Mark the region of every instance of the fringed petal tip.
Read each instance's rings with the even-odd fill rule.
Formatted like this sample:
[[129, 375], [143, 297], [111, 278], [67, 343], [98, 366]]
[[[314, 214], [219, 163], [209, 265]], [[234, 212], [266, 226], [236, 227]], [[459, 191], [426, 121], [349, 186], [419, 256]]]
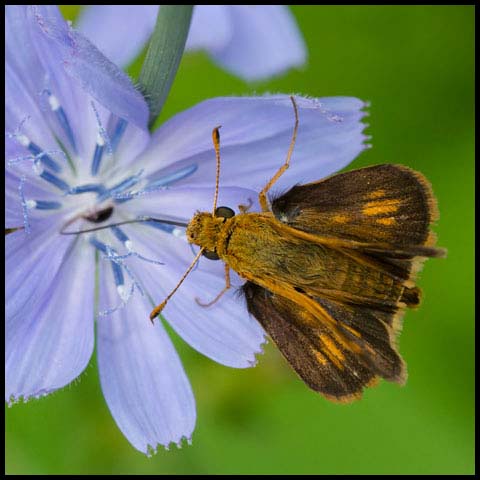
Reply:
[[258, 364], [259, 360], [258, 356], [264, 355], [265, 351], [264, 350], [265, 346], [269, 343], [268, 338], [265, 334], [263, 340], [259, 345], [257, 351], [253, 352], [253, 356], [248, 360], [247, 359], [248, 364], [247, 368], [252, 368], [256, 366]]
[[9, 408], [16, 404], [22, 403], [26, 403], [32, 400], [37, 400], [44, 397], [57, 390], [59, 390], [55, 388], [49, 389], [43, 389], [38, 391], [34, 393], [24, 394], [15, 394], [5, 395], [5, 399], [6, 403]]
[[363, 150], [367, 150], [372, 148], [373, 146], [371, 142], [372, 135], [364, 133], [370, 127], [370, 123], [363, 121], [370, 116], [370, 112], [371, 102], [368, 100], [362, 102], [362, 106], [360, 108], [361, 118], [360, 116], [361, 122], [363, 126], [362, 135], [363, 140], [362, 143]]
[[166, 451], [170, 451], [174, 446], [179, 450], [183, 448], [184, 446], [188, 446], [192, 445], [192, 437], [183, 436], [177, 440], [173, 440], [165, 444], [161, 443], [157, 443], [155, 447], [151, 445], [147, 445], [145, 451], [142, 452], [148, 456], [146, 457], [150, 458], [157, 454], [160, 446]]

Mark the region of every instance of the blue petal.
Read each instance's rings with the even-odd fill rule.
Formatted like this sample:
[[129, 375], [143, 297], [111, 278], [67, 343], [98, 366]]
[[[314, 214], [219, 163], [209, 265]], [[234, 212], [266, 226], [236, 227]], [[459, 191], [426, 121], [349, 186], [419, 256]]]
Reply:
[[[25, 135], [31, 141], [39, 145], [45, 150], [58, 150], [58, 146], [47, 124], [44, 119], [44, 113], [39, 109], [38, 100], [38, 95], [33, 96], [24, 76], [19, 76], [19, 72], [16, 72], [11, 63], [7, 62], [5, 66], [5, 122], [6, 131], [11, 135]], [[28, 155], [29, 153], [26, 148], [23, 148], [23, 155]], [[21, 144], [17, 141], [17, 145]]]
[[[164, 190], [156, 191], [140, 197], [130, 204], [125, 206], [130, 213], [129, 217], [133, 218], [139, 216], [150, 216], [154, 218], [167, 218], [163, 216], [167, 214], [169, 218], [174, 218], [181, 219], [187, 222], [191, 220], [196, 211], [212, 211], [214, 194], [215, 190], [213, 185], [210, 187], [201, 188], [193, 186], [184, 186], [174, 187]], [[231, 187], [224, 188], [219, 188], [218, 206], [228, 206], [238, 213], [239, 211], [238, 204], [252, 204], [251, 211], [258, 210], [257, 193], [251, 189]]]
[[[24, 214], [19, 188], [21, 180], [16, 174], [6, 169], [5, 174], [5, 228], [20, 227], [24, 225]], [[58, 195], [47, 191], [43, 188], [46, 182], [32, 182], [28, 180], [23, 184], [24, 195], [26, 199], [38, 199], [50, 201], [59, 201]], [[34, 221], [39, 212], [32, 210], [28, 210], [28, 218]], [[54, 235], [58, 232], [59, 226], [54, 227]], [[61, 220], [53, 220], [56, 226]], [[36, 239], [30, 238], [32, 244]]]
[[148, 113], [148, 108], [141, 94], [133, 86], [129, 78], [113, 63], [109, 60], [92, 44], [85, 37], [69, 27], [55, 7], [41, 6], [34, 6], [29, 12], [30, 19], [38, 54], [47, 71], [55, 71], [62, 67], [72, 78], [77, 80], [82, 88], [101, 104], [111, 112], [143, 129], [147, 129]]
[[[183, 339], [199, 352], [217, 362], [230, 367], [239, 368], [247, 368], [256, 365], [256, 355], [262, 353], [262, 345], [265, 341], [263, 329], [248, 313], [243, 299], [236, 294], [241, 281], [234, 275], [234, 287], [228, 292], [213, 306], [206, 308], [197, 304], [195, 298], [208, 303], [225, 287], [225, 281], [223, 263], [201, 259], [198, 268], [191, 272], [187, 278], [167, 304], [162, 314], [168, 322]], [[141, 268], [142, 282], [154, 300], [159, 303], [163, 301], [176, 285], [194, 258], [194, 254], [187, 244], [169, 234], [154, 232], [147, 234], [139, 234], [137, 230], [129, 236], [143, 256], [161, 260], [165, 266], [143, 265], [136, 268]]]
[[[205, 49], [220, 66], [248, 81], [259, 80], [281, 74], [288, 69], [304, 65], [307, 55], [303, 39], [293, 16], [287, 7], [276, 5], [196, 5], [194, 9], [188, 38], [186, 44], [186, 50]], [[109, 58], [120, 66], [129, 64], [140, 51], [153, 31], [158, 5], [95, 5], [84, 9], [78, 24], [80, 30]]]
[[[261, 345], [264, 341], [264, 332], [256, 321], [248, 315], [244, 301], [236, 295], [237, 287], [244, 282], [232, 273], [233, 288], [214, 305], [208, 308], [200, 307], [195, 300], [196, 296], [206, 303], [211, 300], [225, 287], [225, 277], [223, 263], [210, 261], [203, 258], [196, 269], [190, 274], [166, 306], [164, 313], [166, 319], [183, 339], [200, 352], [218, 362], [232, 367], [243, 368], [252, 366], [255, 362], [255, 355], [262, 351]], [[194, 254], [185, 239], [144, 226], [132, 226], [126, 231], [140, 255], [164, 262], [161, 266], [137, 262], [131, 265], [141, 278], [146, 290], [155, 301], [159, 303], [171, 292], [194, 258]], [[210, 211], [212, 207], [212, 189], [174, 188], [158, 195], [152, 202], [159, 217], [165, 212], [181, 218], [197, 209]], [[254, 192], [244, 189], [227, 188], [220, 191], [219, 205], [227, 205], [236, 209], [239, 203], [246, 204]]]
[[192, 50], [205, 49], [211, 54], [221, 51], [229, 44], [233, 34], [233, 21], [231, 17], [230, 6], [226, 5], [196, 5], [193, 12], [190, 28], [185, 49]]
[[[109, 316], [100, 316], [97, 321], [98, 361], [102, 389], [112, 415], [120, 429], [133, 446], [144, 453], [156, 448], [158, 444], [168, 447], [171, 442], [179, 444], [184, 437], [190, 440], [196, 420], [195, 403], [191, 388], [178, 356], [168, 336], [160, 323], [152, 325], [147, 317], [151, 306], [136, 291], [125, 306]], [[101, 263], [101, 295], [100, 304], [106, 306], [115, 306], [119, 301], [115, 291], [111, 270], [106, 266], [106, 262]]]
[[[235, 186], [260, 190], [284, 162], [291, 142], [295, 118], [291, 101], [288, 95], [258, 97], [220, 97], [205, 101], [175, 116], [160, 127], [153, 136], [150, 146], [141, 157], [149, 172], [172, 165], [177, 169], [193, 164], [199, 165], [197, 171], [182, 183], [201, 187], [214, 185], [215, 180], [215, 157], [211, 137], [212, 128], [221, 124], [221, 169], [220, 186]], [[275, 189], [280, 191], [295, 184], [318, 180], [343, 168], [366, 148], [364, 131], [365, 125], [361, 120], [365, 114], [362, 110], [366, 104], [353, 97], [337, 97], [313, 99], [295, 96], [299, 114], [299, 128], [290, 167], [275, 185]]]
[[73, 239], [58, 235], [60, 225], [58, 215], [49, 215], [48, 217], [31, 224], [31, 233], [27, 234], [22, 230], [6, 236], [6, 248], [5, 253], [7, 277], [5, 295], [7, 299], [6, 306], [6, 317], [14, 321], [21, 321], [26, 313], [39, 309], [41, 305], [56, 287], [56, 277], [61, 266], [65, 260]]
[[[89, 170], [99, 127], [92, 101], [105, 128], [111, 112], [128, 120], [127, 132], [135, 130], [137, 139], [149, 137], [146, 129], [148, 109], [142, 96], [133, 86], [128, 78], [83, 37], [70, 29], [55, 7], [33, 6], [8, 6], [6, 10], [6, 75], [7, 97], [6, 120], [7, 128], [12, 132], [22, 124], [22, 131], [44, 150], [56, 148], [49, 131], [50, 127], [69, 152], [73, 160], [82, 159]], [[54, 118], [48, 102], [53, 99], [60, 105], [76, 144], [72, 145], [70, 138], [60, 126], [59, 118]], [[122, 149], [127, 144], [123, 140]]]
[[[28, 239], [23, 231], [16, 232], [6, 237], [7, 257], [6, 273], [7, 303], [19, 302], [11, 297], [16, 290], [26, 300], [22, 309], [15, 315], [7, 315], [6, 334], [6, 365], [5, 369], [6, 383], [5, 392], [7, 401], [40, 396], [62, 387], [74, 380], [85, 368], [92, 354], [94, 342], [93, 313], [94, 289], [94, 261], [92, 248], [80, 252], [73, 248], [72, 240], [67, 242], [69, 249], [60, 263], [56, 261], [60, 252], [65, 252], [65, 244], [62, 249], [58, 241], [52, 240], [52, 232], [47, 228], [49, 241], [39, 250], [41, 238], [33, 227], [31, 235], [36, 240]], [[47, 222], [42, 222], [42, 228], [48, 227]], [[36, 256], [40, 251], [41, 259]]]
[[[229, 10], [232, 35], [229, 42], [220, 50], [211, 50], [210, 52], [215, 60], [224, 68], [248, 81], [262, 80], [272, 76], [281, 74], [290, 68], [303, 66], [306, 61], [306, 49], [302, 36], [288, 7], [279, 5], [230, 5]], [[204, 5], [197, 8], [209, 8]]]
[[109, 59], [121, 67], [129, 64], [140, 52], [149, 38], [155, 25], [159, 5], [90, 5], [83, 9], [77, 22], [78, 29]]

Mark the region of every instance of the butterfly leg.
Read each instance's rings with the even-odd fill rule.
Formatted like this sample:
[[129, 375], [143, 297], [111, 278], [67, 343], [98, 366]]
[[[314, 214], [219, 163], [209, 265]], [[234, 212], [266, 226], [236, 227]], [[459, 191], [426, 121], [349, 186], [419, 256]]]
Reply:
[[298, 111], [297, 106], [295, 100], [293, 96], [290, 97], [294, 108], [295, 118], [295, 123], [292, 137], [288, 152], [287, 153], [287, 157], [285, 162], [266, 185], [259, 194], [259, 202], [263, 212], [271, 211], [268, 205], [267, 194], [270, 189], [283, 173], [288, 169], [291, 157], [295, 143], [298, 129]]
[[239, 211], [243, 214], [248, 212], [248, 210], [252, 207], [253, 203], [252, 199], [250, 198], [248, 198], [248, 205], [239, 204], [238, 207]]
[[225, 280], [226, 284], [223, 290], [211, 301], [207, 303], [205, 303], [201, 302], [198, 298], [195, 298], [196, 303], [201, 306], [204, 307], [208, 307], [214, 304], [222, 297], [225, 292], [231, 288], [230, 277], [229, 271], [230, 271], [229, 267], [226, 263], [225, 266]]

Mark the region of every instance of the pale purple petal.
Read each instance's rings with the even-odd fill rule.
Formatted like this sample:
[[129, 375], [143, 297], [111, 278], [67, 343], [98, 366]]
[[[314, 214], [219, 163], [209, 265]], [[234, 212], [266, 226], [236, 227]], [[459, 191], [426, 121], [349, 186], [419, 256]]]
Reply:
[[39, 93], [39, 86], [44, 76], [44, 69], [37, 55], [35, 45], [30, 33], [30, 26], [27, 20], [27, 6], [21, 5], [8, 5], [5, 9], [5, 63], [16, 72], [18, 78], [22, 80], [26, 85], [31, 94]]
[[[51, 135], [45, 127], [49, 126], [62, 143], [79, 166], [89, 168], [99, 130], [99, 125], [96, 115], [96, 111], [105, 129], [111, 113], [129, 121], [127, 131], [135, 129], [137, 139], [148, 138], [147, 128], [148, 108], [141, 94], [135, 89], [126, 75], [122, 72], [83, 37], [68, 26], [54, 6], [8, 6], [6, 10], [7, 15], [6, 44], [7, 70], [7, 127], [11, 135], [22, 125], [21, 131], [45, 150], [54, 148]], [[75, 141], [75, 149], [51, 109], [52, 101], [63, 109]], [[37, 55], [20, 54], [16, 59], [17, 52], [25, 52], [25, 44], [30, 45]], [[20, 79], [19, 91], [15, 92], [16, 79]], [[36, 101], [39, 107], [32, 106]]]
[[[190, 29], [186, 44], [186, 50], [206, 50], [220, 66], [248, 81], [260, 80], [275, 75], [281, 74], [288, 69], [304, 65], [307, 54], [302, 36], [288, 7], [277, 5], [196, 5], [193, 11]], [[158, 10], [158, 5], [94, 5], [84, 9], [78, 22], [79, 29], [88, 38], [111, 60], [121, 66], [127, 65], [138, 55], [153, 31]]]
[[[202, 257], [198, 267], [192, 271], [164, 309], [163, 315], [181, 337], [199, 352], [220, 363], [234, 368], [245, 368], [256, 364], [255, 355], [262, 352], [261, 345], [265, 342], [263, 330], [255, 320], [248, 315], [244, 300], [237, 292], [239, 286], [244, 282], [232, 271], [232, 289], [228, 292], [213, 306], [206, 308], [196, 304], [195, 297], [206, 303], [215, 298], [225, 285], [224, 264], [220, 261], [212, 261]], [[133, 271], [137, 272], [144, 286], [156, 302], [161, 303], [174, 288], [192, 261], [198, 249], [193, 250], [184, 239], [146, 227], [127, 230], [135, 251], [148, 258], [163, 262], [165, 265], [155, 265], [143, 262], [132, 264]]]
[[[32, 98], [32, 93], [28, 88], [24, 81], [24, 77], [19, 77], [18, 73], [12, 68], [10, 63], [6, 63], [5, 68], [5, 128], [9, 135], [20, 134], [26, 135], [32, 141], [38, 145], [42, 144], [44, 150], [53, 150], [58, 149], [57, 143], [44, 119], [43, 112], [39, 109], [38, 102], [38, 95]], [[27, 150], [22, 148], [22, 155], [28, 154]], [[17, 130], [22, 126], [21, 132]]]
[[288, 7], [279, 5], [230, 5], [228, 11], [230, 18], [232, 35], [227, 45], [220, 50], [210, 52], [215, 60], [224, 68], [248, 81], [260, 80], [269, 77], [280, 74], [293, 67], [299, 67], [305, 64], [307, 54], [302, 36]]
[[63, 263], [68, 256], [68, 251], [72, 246], [75, 239], [58, 235], [59, 221], [58, 216], [52, 215], [42, 220], [30, 223], [30, 234], [22, 230], [7, 235], [5, 239], [5, 269], [7, 273], [5, 295], [8, 300], [6, 304], [6, 317], [16, 321], [24, 317], [26, 313], [39, 308], [40, 304], [45, 300], [58, 285], [56, 278]]
[[[221, 124], [221, 169], [220, 186], [236, 186], [260, 190], [284, 162], [291, 141], [295, 118], [291, 101], [288, 95], [259, 97], [224, 97], [207, 100], [173, 117], [155, 132], [150, 146], [142, 156], [141, 161], [148, 166], [149, 172], [173, 165], [177, 170], [193, 164], [198, 167], [194, 174], [178, 183], [182, 185], [211, 186], [215, 180], [215, 155], [211, 138], [212, 128]], [[361, 121], [365, 114], [361, 109], [366, 106], [362, 101], [351, 97], [336, 97], [313, 99], [295, 96], [299, 112], [299, 130], [289, 169], [275, 185], [275, 189], [281, 190], [298, 183], [313, 181], [335, 172], [344, 167], [366, 148], [364, 142], [367, 137], [362, 133], [365, 126]]]
[[5, 173], [5, 228], [13, 228], [22, 227], [24, 224], [24, 217], [18, 188], [19, 182], [18, 178], [12, 175], [7, 170]]
[[83, 9], [77, 22], [77, 28], [109, 59], [121, 67], [128, 65], [140, 52], [145, 45], [154, 28], [158, 11], [158, 5], [90, 5]]
[[[162, 215], [162, 212], [167, 212], [169, 217], [180, 219], [187, 222], [191, 220], [196, 211], [212, 211], [215, 188], [213, 184], [211, 187], [205, 187], [201, 188], [193, 186], [189, 187], [178, 187], [152, 192], [140, 197], [136, 201], [125, 205], [125, 210], [130, 212], [129, 218], [134, 218], [140, 216], [150, 216], [154, 218], [167, 218]], [[218, 206], [228, 206], [238, 213], [239, 211], [238, 205], [251, 205], [252, 212], [258, 209], [258, 195], [254, 190], [243, 188], [229, 187], [219, 189]]]
[[[20, 185], [21, 181], [20, 177], [10, 170], [5, 170], [5, 228], [22, 227], [24, 224], [24, 210], [22, 204], [22, 200], [20, 192]], [[39, 199], [53, 201], [57, 201], [59, 196], [45, 190], [40, 182], [31, 182], [30, 179], [23, 184], [23, 191], [25, 199]], [[36, 218], [42, 218], [43, 216], [40, 211], [29, 210], [27, 216], [33, 222]], [[57, 215], [57, 221], [60, 221]], [[29, 239], [33, 242], [35, 239]]]
[[185, 48], [187, 50], [193, 50], [204, 49], [211, 53], [219, 52], [228, 45], [233, 33], [232, 30], [233, 23], [229, 10], [230, 6], [226, 5], [196, 5], [193, 11], [190, 28]]
[[[84, 158], [97, 131], [93, 122], [86, 121], [87, 114], [91, 108], [88, 103], [87, 95], [74, 83], [64, 70], [64, 59], [50, 33], [55, 31], [60, 40], [69, 45], [68, 26], [55, 6], [40, 7], [36, 6], [7, 6], [6, 11], [6, 56], [7, 64], [28, 89], [31, 98], [36, 102], [43, 118], [34, 117], [26, 122], [24, 128], [32, 128], [29, 124], [39, 124], [38, 128], [44, 128], [49, 126], [69, 151], [70, 155], [74, 155], [74, 149], [65, 133], [55, 120], [50, 120], [48, 92], [51, 92], [66, 114], [74, 134], [77, 153]], [[18, 94], [7, 99], [9, 108], [16, 108], [16, 116], [8, 120], [9, 128], [13, 130], [19, 126], [17, 122], [21, 121], [25, 116], [35, 114], [34, 110], [25, 109], [25, 98], [18, 106], [9, 107], [24, 92], [20, 90]], [[51, 148], [48, 134], [43, 138], [37, 135], [32, 139], [45, 149]], [[10, 90], [16, 85], [7, 78], [7, 87], [12, 83]]]
[[[94, 251], [90, 248], [84, 248], [80, 253], [77, 249], [82, 247], [77, 244], [75, 249], [72, 240], [61, 261], [57, 263], [58, 235], [52, 238], [50, 231], [50, 243], [40, 259], [34, 257], [39, 246], [31, 243], [35, 253], [28, 254], [25, 243], [18, 238], [26, 235], [22, 232], [16, 232], [6, 237], [7, 249], [7, 264], [15, 263], [7, 267], [8, 274], [6, 278], [7, 296], [9, 303], [15, 301], [11, 297], [12, 290], [18, 290], [21, 296], [29, 296], [27, 283], [36, 287], [32, 293], [39, 295], [38, 300], [25, 302], [24, 308], [15, 316], [7, 314], [6, 333], [6, 342], [5, 393], [7, 401], [40, 396], [62, 387], [76, 378], [85, 368], [92, 354], [94, 341], [93, 316], [94, 286]], [[31, 269], [26, 268], [23, 255], [29, 255]], [[41, 292], [43, 283], [49, 285], [48, 294]], [[35, 232], [35, 242], [41, 242], [40, 232]], [[37, 261], [43, 265], [37, 269]], [[46, 258], [50, 263], [42, 262]], [[23, 274], [16, 275], [21, 270]]]
[[[146, 454], [159, 445], [168, 446], [171, 441], [179, 445], [183, 437], [190, 438], [194, 428], [196, 417], [194, 397], [189, 383], [177, 354], [161, 323], [152, 325], [148, 318], [150, 307], [148, 300], [140, 295], [137, 290], [131, 297], [126, 306], [107, 316], [100, 316], [97, 321], [98, 363], [102, 389], [109, 408], [120, 429], [133, 446]], [[118, 295], [116, 295], [111, 271], [106, 260], [101, 260], [101, 292], [100, 307], [113, 307], [119, 303]]]
[[61, 65], [70, 77], [70, 84], [72, 79], [78, 80], [80, 86], [107, 109], [119, 117], [123, 118], [141, 128], [146, 129], [148, 118], [148, 108], [140, 92], [133, 88], [131, 81], [116, 65], [109, 60], [92, 44], [82, 35], [68, 27], [56, 8], [52, 7], [36, 6], [28, 13], [32, 28], [38, 55], [48, 72], [56, 72]]

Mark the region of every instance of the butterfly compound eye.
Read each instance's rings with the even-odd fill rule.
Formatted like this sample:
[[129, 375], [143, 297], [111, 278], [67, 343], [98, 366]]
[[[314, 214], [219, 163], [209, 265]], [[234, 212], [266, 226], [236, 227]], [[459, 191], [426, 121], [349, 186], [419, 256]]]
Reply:
[[216, 208], [215, 212], [215, 216], [217, 217], [230, 218], [234, 216], [235, 214], [234, 210], [231, 209], [231, 208], [223, 206]]
[[219, 257], [216, 252], [208, 250], [204, 250], [203, 254], [201, 254], [207, 258], [207, 259], [212, 260], [219, 260]]

